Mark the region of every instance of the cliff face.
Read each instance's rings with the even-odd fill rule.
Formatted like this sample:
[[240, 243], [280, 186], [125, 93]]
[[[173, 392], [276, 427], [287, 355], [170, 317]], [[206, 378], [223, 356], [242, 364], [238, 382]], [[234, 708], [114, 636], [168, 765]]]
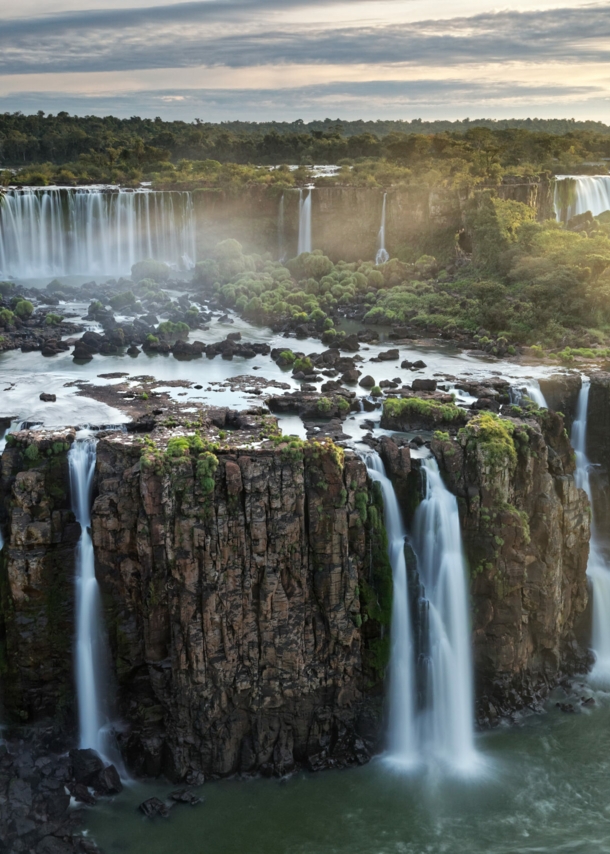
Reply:
[[374, 676], [367, 646], [374, 647], [375, 629], [364, 640], [363, 623], [371, 627], [360, 587], [376, 574], [371, 562], [372, 541], [363, 522], [369, 498], [365, 465], [355, 456], [344, 460], [333, 445], [216, 451], [217, 467], [207, 482], [189, 455], [169, 459], [162, 445], [144, 450], [138, 440], [123, 435], [100, 440], [97, 448], [98, 495], [93, 506], [92, 524], [98, 576], [104, 595], [110, 640], [116, 668], [121, 716], [131, 725], [125, 748], [128, 760], [136, 772], [182, 778], [194, 771], [216, 774], [256, 770], [282, 774], [301, 761], [312, 768], [366, 760], [369, 751], [361, 737], [372, 735], [377, 727], [364, 700]]
[[[200, 258], [204, 257], [218, 242], [227, 238], [236, 238], [247, 252], [271, 252], [274, 257], [293, 257], [297, 252], [299, 213], [299, 190], [284, 190], [284, 220], [282, 228], [279, 218], [281, 190], [257, 186], [243, 189], [236, 196], [217, 190], [195, 190], [194, 197]], [[465, 224], [463, 214], [468, 195], [452, 189], [430, 189], [420, 186], [390, 188], [387, 193], [386, 212], [386, 245], [392, 255], [405, 248], [411, 252], [436, 254], [439, 258], [454, 252], [455, 233]], [[380, 188], [334, 187], [319, 186], [312, 193], [312, 241], [314, 249], [320, 249], [334, 260], [374, 259], [377, 250], [384, 191]], [[541, 219], [554, 215], [549, 184], [534, 180], [509, 179], [494, 189], [502, 198], [520, 201], [536, 209]]]
[[69, 430], [56, 433], [25, 431], [11, 435], [2, 457], [2, 477], [0, 483], [0, 500], [7, 523], [5, 547], [0, 556], [0, 695], [10, 720], [30, 723], [52, 718], [61, 726], [72, 721], [73, 684], [72, 679], [72, 649], [74, 582], [74, 550], [81, 531], [71, 511], [67, 454], [75, 434]]
[[437, 435], [432, 447], [450, 488], [458, 497], [463, 527], [464, 545], [470, 568], [473, 611], [474, 656], [480, 719], [486, 722], [525, 706], [536, 706], [548, 688], [566, 674], [586, 665], [586, 656], [575, 640], [578, 624], [587, 604], [586, 568], [590, 533], [590, 507], [585, 494], [574, 485], [574, 456], [560, 416], [544, 410], [538, 420], [499, 419], [487, 413], [474, 417], [455, 439]]

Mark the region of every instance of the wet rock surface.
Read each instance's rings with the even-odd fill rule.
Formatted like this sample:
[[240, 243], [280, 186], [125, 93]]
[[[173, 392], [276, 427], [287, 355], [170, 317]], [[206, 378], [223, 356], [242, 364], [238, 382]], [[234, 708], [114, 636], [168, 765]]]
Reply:
[[560, 416], [546, 410], [535, 418], [498, 420], [490, 424], [473, 418], [458, 439], [436, 437], [431, 445], [450, 489], [457, 495], [471, 579], [475, 673], [479, 721], [489, 724], [522, 709], [540, 709], [549, 690], [567, 674], [587, 669], [589, 658], [585, 648], [578, 644], [579, 625], [584, 618], [588, 597], [586, 575], [590, 529], [589, 502], [584, 492], [575, 486], [573, 453]]
[[[23, 733], [25, 738], [10, 738], [0, 746], [0, 853], [5, 854], [102, 854], [93, 839], [83, 836], [84, 810], [71, 807], [71, 796], [80, 804], [94, 804], [97, 796], [109, 795], [100, 784], [100, 776], [106, 770], [101, 759], [80, 755], [94, 751], [70, 751], [69, 755], [59, 751], [62, 736], [57, 730], [40, 729]], [[84, 768], [87, 782], [82, 781]], [[117, 777], [116, 770], [110, 766]]]
[[367, 528], [362, 522], [362, 501], [369, 501], [366, 469], [358, 457], [345, 458], [334, 445], [275, 442], [252, 448], [267, 431], [274, 436], [274, 422], [261, 415], [218, 410], [209, 414], [206, 442], [230, 426], [241, 431], [241, 448], [236, 443], [205, 452], [216, 457], [211, 498], [209, 481], [200, 481], [193, 459], [167, 454], [169, 440], [185, 434], [158, 427], [144, 445], [136, 434], [109, 435], [98, 443], [97, 494], [91, 518], [100, 580], [109, 609], [107, 616], [122, 717], [130, 726], [122, 741], [123, 753], [137, 775], [165, 774], [178, 781], [202, 773], [220, 776], [234, 772], [286, 774], [300, 765], [317, 768], [365, 762], [374, 748], [378, 725], [369, 724], [370, 680], [364, 658], [368, 639], [363, 634], [359, 584], [371, 572]]

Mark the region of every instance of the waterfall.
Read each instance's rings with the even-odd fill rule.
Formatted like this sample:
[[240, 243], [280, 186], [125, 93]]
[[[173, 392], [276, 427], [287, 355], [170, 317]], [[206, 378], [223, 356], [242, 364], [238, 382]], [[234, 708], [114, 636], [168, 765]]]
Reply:
[[[10, 425], [6, 428], [0, 439], [0, 458], [6, 445], [7, 437], [11, 432], [14, 432], [19, 429], [20, 425], [20, 421], [12, 421]], [[0, 552], [4, 548], [5, 542], [2, 530], [0, 527]]]
[[103, 756], [107, 755], [106, 734], [108, 719], [105, 708], [105, 652], [100, 592], [95, 573], [93, 544], [90, 531], [92, 490], [96, 458], [96, 440], [88, 435], [84, 438], [77, 438], [68, 454], [73, 513], [81, 526], [81, 536], [77, 546], [76, 565], [76, 681], [79, 721], [79, 747], [96, 749]]
[[594, 217], [610, 209], [610, 175], [603, 176], [557, 176], [554, 193], [554, 205], [557, 220], [565, 222], [575, 216], [590, 211]]
[[[605, 555], [593, 511], [592, 518], [591, 537], [587, 572], [591, 585], [593, 606], [592, 629], [592, 645], [595, 661], [591, 674], [592, 680], [606, 684], [610, 684], [610, 565]], [[576, 458], [576, 485], [585, 491], [593, 507], [593, 495], [590, 476], [591, 466], [586, 453], [587, 418], [590, 383], [588, 379], [583, 379], [583, 384], [578, 399], [576, 415], [572, 428], [571, 438]]]
[[308, 188], [307, 196], [304, 197], [303, 190], [299, 189], [299, 216], [298, 255], [305, 253], [311, 253], [312, 249], [312, 239], [311, 235], [312, 231], [311, 221], [312, 215], [312, 188]]
[[0, 275], [27, 278], [49, 277], [65, 275], [129, 275], [133, 264], [148, 257], [189, 270], [196, 260], [196, 231], [192, 194], [188, 192], [158, 192], [145, 189], [134, 191], [97, 188], [27, 188], [8, 190], [0, 198]]
[[409, 610], [407, 576], [404, 547], [406, 534], [400, 509], [393, 486], [386, 474], [382, 460], [375, 452], [366, 455], [366, 464], [370, 478], [380, 484], [383, 496], [385, 525], [388, 539], [388, 555], [392, 567], [393, 587], [393, 596], [391, 622], [391, 644], [389, 672], [389, 712], [388, 745], [390, 760], [401, 766], [412, 766], [416, 760], [413, 658], [413, 636]]
[[422, 470], [425, 480], [425, 497], [417, 509], [414, 520], [414, 543], [421, 579], [429, 605], [428, 621], [429, 625], [426, 698], [420, 721], [420, 741], [425, 755], [433, 755], [459, 771], [470, 770], [475, 765], [473, 689], [468, 593], [457, 500], [445, 487], [435, 458], [423, 460]]
[[547, 409], [548, 405], [537, 380], [529, 380], [524, 385], [517, 387], [511, 387], [509, 391], [511, 402], [519, 406], [523, 401], [525, 397], [542, 409]]
[[280, 262], [284, 260], [286, 255], [285, 248], [285, 207], [284, 194], [283, 192], [279, 203], [278, 220], [278, 259]]
[[375, 263], [378, 265], [382, 264], [388, 261], [390, 256], [385, 247], [386, 208], [387, 193], [384, 193], [383, 198], [381, 224], [378, 234], [378, 249], [376, 255]]

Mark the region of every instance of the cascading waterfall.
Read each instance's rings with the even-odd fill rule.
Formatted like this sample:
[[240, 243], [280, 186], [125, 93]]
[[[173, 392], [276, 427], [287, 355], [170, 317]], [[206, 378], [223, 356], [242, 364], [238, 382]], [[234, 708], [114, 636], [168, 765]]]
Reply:
[[425, 597], [429, 603], [428, 618], [428, 659], [426, 663], [426, 678], [425, 707], [420, 716], [420, 740], [424, 753], [433, 755], [456, 770], [469, 771], [477, 764], [474, 742], [474, 705], [468, 593], [457, 500], [444, 484], [435, 458], [423, 460], [422, 470], [425, 480], [425, 497], [417, 509], [414, 520], [414, 547]]
[[384, 193], [383, 198], [381, 224], [378, 234], [378, 249], [376, 255], [375, 263], [378, 265], [382, 264], [388, 261], [390, 256], [385, 247], [386, 208], [387, 193]]
[[610, 175], [603, 175], [599, 176], [557, 176], [554, 193], [554, 204], [557, 221], [567, 221], [575, 216], [590, 211], [594, 217], [610, 209]]
[[286, 255], [285, 248], [285, 203], [283, 192], [279, 203], [278, 220], [278, 257], [279, 261], [283, 261]]
[[[20, 421], [12, 421], [8, 428], [4, 432], [0, 440], [0, 457], [6, 445], [7, 437], [10, 433], [15, 431], [19, 429], [20, 425]], [[2, 530], [0, 527], [0, 551], [4, 548], [5, 542]]]
[[191, 192], [158, 192], [145, 189], [134, 191], [97, 188], [27, 188], [7, 191], [0, 199], [0, 274], [13, 277], [32, 278], [66, 275], [128, 275], [134, 263], [150, 257], [184, 269], [191, 269], [196, 259], [195, 217]]
[[537, 380], [528, 380], [526, 383], [517, 387], [510, 387], [510, 392], [511, 402], [518, 405], [522, 402], [525, 397], [537, 405], [540, 409], [547, 409], [548, 405]]
[[414, 661], [413, 637], [409, 609], [407, 575], [404, 547], [406, 535], [399, 506], [393, 486], [386, 474], [382, 460], [375, 452], [366, 455], [366, 464], [370, 478], [380, 484], [383, 496], [385, 525], [388, 539], [388, 554], [392, 568], [393, 586], [393, 597], [391, 623], [391, 633], [388, 747], [390, 760], [400, 766], [411, 767], [417, 759], [415, 733], [414, 675], [413, 671]]
[[299, 222], [298, 245], [298, 255], [305, 253], [311, 253], [312, 249], [312, 227], [311, 223], [312, 215], [312, 188], [309, 188], [305, 197], [303, 189], [299, 189]]
[[593, 607], [592, 630], [592, 645], [595, 661], [590, 678], [597, 683], [610, 684], [610, 563], [605, 553], [599, 531], [596, 525], [591, 482], [591, 466], [586, 453], [587, 418], [590, 383], [588, 379], [583, 379], [583, 383], [578, 399], [576, 415], [572, 428], [571, 439], [576, 454], [576, 484], [586, 492], [593, 508], [590, 547], [587, 572], [591, 584]]
[[77, 437], [68, 455], [73, 512], [81, 527], [81, 534], [76, 553], [76, 681], [79, 720], [79, 743], [81, 748], [92, 748], [103, 756], [108, 755], [107, 730], [109, 721], [106, 709], [105, 650], [100, 592], [95, 573], [93, 544], [90, 531], [92, 491], [96, 457], [96, 441], [92, 436]]

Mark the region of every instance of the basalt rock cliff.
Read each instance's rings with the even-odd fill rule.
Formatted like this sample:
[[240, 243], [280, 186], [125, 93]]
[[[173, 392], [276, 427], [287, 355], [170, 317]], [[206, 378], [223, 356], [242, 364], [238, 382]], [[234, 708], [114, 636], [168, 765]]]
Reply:
[[542, 411], [535, 417], [520, 419], [501, 419], [484, 412], [475, 418], [453, 438], [437, 434], [432, 446], [449, 487], [458, 498], [465, 548], [471, 575], [473, 642], [479, 720], [489, 722], [523, 708], [536, 708], [544, 694], [567, 674], [587, 668], [587, 653], [577, 640], [587, 604], [586, 570], [590, 532], [590, 505], [584, 492], [576, 487], [574, 457], [561, 416], [549, 411]]

